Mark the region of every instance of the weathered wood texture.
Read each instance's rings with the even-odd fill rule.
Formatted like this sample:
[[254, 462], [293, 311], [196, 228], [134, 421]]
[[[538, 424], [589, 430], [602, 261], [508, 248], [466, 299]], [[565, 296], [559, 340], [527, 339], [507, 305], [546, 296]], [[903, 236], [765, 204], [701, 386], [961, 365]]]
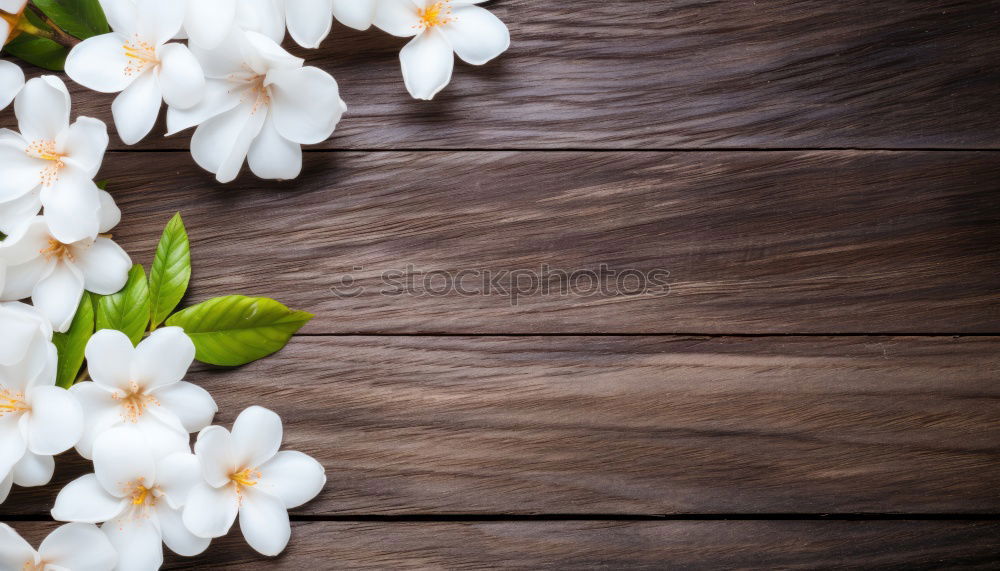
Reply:
[[[295, 512], [319, 516], [351, 514], [578, 513], [654, 514], [671, 513], [879, 512], [944, 513], [1000, 511], [1000, 431], [999, 338], [895, 338], [889, 337], [757, 338], [585, 337], [297, 337], [282, 353], [237, 371], [202, 371], [191, 376], [224, 404], [217, 421], [229, 424], [244, 407], [264, 403], [286, 418], [286, 446], [317, 456], [328, 469], [330, 483], [318, 499]], [[56, 485], [43, 489], [17, 489], [3, 509], [8, 513], [38, 514], [40, 506], [50, 506], [58, 487], [81, 472], [78, 463], [62, 463]]]
[[[540, 2], [536, 0], [497, 0], [488, 5], [512, 28], [512, 50], [481, 69], [458, 63], [452, 83], [433, 103], [412, 101], [403, 87], [397, 53], [404, 42], [376, 30], [361, 34], [338, 25], [320, 51], [294, 50], [311, 64], [331, 72], [339, 81], [350, 112], [326, 148], [502, 148], [825, 147], [908, 148], [921, 147], [996, 148], [1000, 143], [1000, 43], [996, 41], [1000, 12], [994, 3], [980, 0], [769, 0], [765, 2], [678, 0]], [[110, 96], [73, 88], [77, 112], [110, 120]], [[166, 139], [156, 134], [135, 148], [187, 148], [187, 135]]]
[[[883, 152], [823, 151], [750, 153], [562, 152], [308, 153], [305, 174], [292, 186], [243, 177], [238, 188], [221, 186], [176, 153], [118, 154], [101, 170], [125, 215], [114, 234], [138, 262], [148, 263], [162, 227], [174, 210], [183, 211], [193, 240], [194, 274], [189, 302], [234, 292], [270, 296], [318, 315], [305, 332], [596, 333], [953, 333], [1000, 332], [1000, 152]], [[619, 295], [613, 278], [604, 294], [582, 279], [571, 294], [562, 296], [556, 279], [547, 293], [522, 294], [517, 303], [482, 281], [486, 271], [510, 290], [512, 270], [598, 270], [603, 263], [616, 272], [669, 270], [669, 289], [652, 287], [646, 295]], [[427, 295], [424, 278], [432, 291], [442, 291], [444, 277], [427, 277], [436, 270], [482, 272], [462, 279], [465, 289], [491, 295]], [[382, 272], [405, 272], [412, 265], [416, 294], [383, 295]], [[344, 299], [333, 292], [349, 274], [363, 293]], [[529, 277], [518, 282], [522, 292], [532, 289]]]
[[[292, 541], [286, 553], [275, 559], [264, 559], [246, 546], [237, 531], [214, 543], [204, 555], [190, 559], [169, 555], [164, 569], [282, 569], [297, 570], [362, 569], [769, 569], [861, 568], [898, 569], [995, 569], [1000, 556], [1000, 525], [994, 522], [919, 521], [868, 522], [856, 521], [803, 521], [568, 522], [389, 523], [305, 522], [294, 523]], [[21, 522], [12, 524], [36, 546], [56, 525], [51, 523]]]

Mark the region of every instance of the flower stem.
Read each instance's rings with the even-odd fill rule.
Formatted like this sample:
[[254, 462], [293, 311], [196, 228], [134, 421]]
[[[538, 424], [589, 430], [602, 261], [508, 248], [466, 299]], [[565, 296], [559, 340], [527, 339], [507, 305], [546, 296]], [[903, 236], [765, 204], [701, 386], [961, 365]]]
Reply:
[[27, 34], [48, 39], [60, 44], [68, 48], [71, 48], [80, 43], [80, 40], [70, 35], [64, 31], [58, 26], [36, 6], [32, 4], [30, 7], [35, 14], [51, 29], [48, 30], [40, 28], [34, 25], [23, 15], [18, 19], [14, 26], [14, 30]]

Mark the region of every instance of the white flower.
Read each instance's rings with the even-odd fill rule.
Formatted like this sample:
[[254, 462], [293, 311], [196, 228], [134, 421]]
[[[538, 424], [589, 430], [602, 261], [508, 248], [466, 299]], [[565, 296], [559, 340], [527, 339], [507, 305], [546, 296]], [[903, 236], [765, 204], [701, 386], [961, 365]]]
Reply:
[[400, 37], [415, 37], [399, 53], [406, 88], [414, 98], [430, 100], [449, 83], [454, 63], [452, 52], [468, 64], [483, 65], [509, 48], [510, 38], [506, 25], [487, 10], [474, 5], [483, 0], [378, 0], [374, 25], [391, 34]]
[[161, 99], [171, 107], [188, 108], [199, 102], [203, 96], [205, 80], [201, 67], [185, 45], [177, 43], [166, 43], [180, 30], [184, 16], [184, 4], [178, 1], [146, 0], [108, 0], [103, 3], [113, 32], [89, 38], [74, 47], [67, 58], [65, 68], [69, 77], [87, 88], [106, 93], [122, 92], [112, 103], [112, 114], [120, 137], [127, 145], [139, 142], [152, 128], [161, 108]]
[[3, 167], [3, 174], [0, 178], [0, 231], [10, 234], [14, 221], [35, 215], [43, 204], [53, 234], [66, 243], [92, 238], [98, 233], [100, 201], [98, 189], [92, 180], [100, 168], [108, 141], [106, 126], [101, 120], [81, 116], [70, 126], [70, 96], [63, 82], [55, 76], [43, 76], [29, 81], [15, 99], [14, 107], [20, 133], [0, 128], [0, 163]]
[[346, 108], [340, 97], [337, 83], [329, 74], [315, 67], [303, 67], [303, 60], [291, 55], [266, 36], [255, 32], [244, 32], [234, 29], [225, 42], [212, 51], [192, 46], [209, 78], [205, 99], [195, 107], [185, 110], [170, 108], [167, 115], [168, 135], [198, 124], [191, 143], [192, 156], [200, 166], [215, 174], [219, 182], [235, 180], [246, 158], [252, 172], [261, 178], [278, 179], [294, 179], [301, 171], [301, 144], [317, 144], [330, 136]]
[[183, 522], [187, 528], [200, 537], [219, 537], [228, 533], [238, 513], [243, 535], [252, 548], [265, 555], [274, 556], [284, 549], [290, 537], [290, 525], [287, 510], [302, 505], [316, 496], [326, 484], [325, 470], [317, 461], [301, 452], [287, 451], [278, 452], [282, 438], [281, 420], [274, 412], [255, 406], [243, 411], [234, 422], [232, 433], [219, 426], [210, 426], [201, 431], [194, 447], [204, 480], [193, 487], [183, 512]]
[[190, 452], [180, 452], [161, 457], [156, 455], [141, 432], [132, 427], [122, 426], [101, 434], [94, 445], [94, 473], [85, 475], [69, 483], [59, 492], [51, 514], [56, 520], [89, 523], [103, 523], [101, 529], [119, 554], [118, 568], [127, 571], [157, 570], [163, 561], [162, 543], [181, 556], [197, 555], [206, 549], [210, 541], [193, 535], [183, 526], [180, 509], [188, 497], [191, 488], [199, 478], [198, 462]]
[[[228, 37], [234, 27], [240, 30], [257, 32], [267, 36], [277, 43], [281, 42], [285, 33], [284, 0], [187, 0], [184, 22], [184, 28], [192, 44], [204, 49], [215, 49]], [[301, 0], [308, 4], [313, 0]]]
[[0, 569], [8, 570], [41, 571], [113, 571], [119, 557], [105, 535], [94, 525], [79, 523], [66, 524], [55, 529], [43, 541], [37, 551], [8, 525], [0, 523]]
[[189, 450], [189, 433], [198, 431], [210, 424], [217, 409], [216, 403], [203, 388], [182, 380], [195, 356], [195, 345], [180, 327], [165, 327], [155, 331], [135, 348], [125, 334], [112, 330], [100, 330], [91, 337], [85, 351], [89, 374], [93, 381], [77, 383], [69, 390], [77, 396], [85, 411], [85, 429], [76, 450], [84, 457], [90, 459], [94, 442], [101, 433], [117, 425], [127, 424], [135, 427], [147, 438], [149, 447], [158, 458], [175, 451]]
[[363, 31], [372, 25], [375, 15], [375, 0], [285, 0], [285, 19], [289, 35], [301, 46], [307, 48], [318, 48], [330, 31], [333, 18], [350, 27]]
[[[0, 479], [9, 479], [21, 486], [39, 486], [47, 484], [52, 477], [54, 466], [53, 455], [60, 454], [76, 444], [83, 431], [83, 413], [80, 406], [70, 392], [56, 386], [57, 350], [51, 342], [52, 330], [46, 319], [33, 308], [21, 303], [0, 303], [0, 331], [4, 335], [3, 347], [0, 351]], [[4, 487], [9, 490], [9, 481]]]
[[23, 72], [19, 66], [9, 61], [4, 60], [0, 60], [0, 110], [2, 110], [10, 104], [23, 87], [25, 81]]
[[[47, 223], [47, 218], [38, 216], [33, 218], [0, 243], [0, 262], [7, 264], [6, 279], [0, 294], [1, 300], [17, 300], [31, 297], [34, 306], [49, 319], [56, 331], [63, 332], [69, 328], [84, 290], [106, 295], [119, 291], [126, 283], [131, 263], [129, 256], [108, 237], [103, 235], [74, 242], [64, 242], [58, 239]], [[101, 230], [105, 231], [115, 224], [120, 214], [110, 206], [101, 209], [102, 219]]]

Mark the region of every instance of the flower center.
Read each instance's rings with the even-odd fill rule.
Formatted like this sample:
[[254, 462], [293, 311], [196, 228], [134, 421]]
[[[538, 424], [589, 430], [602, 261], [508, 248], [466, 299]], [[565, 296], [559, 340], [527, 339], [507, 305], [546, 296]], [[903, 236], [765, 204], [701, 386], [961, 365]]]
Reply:
[[61, 260], [74, 261], [74, 256], [69, 245], [63, 243], [53, 238], [49, 238], [47, 247], [38, 252], [47, 260]]
[[155, 46], [147, 42], [140, 39], [136, 34], [129, 41], [121, 46], [128, 60], [124, 71], [126, 75], [131, 76], [140, 74], [150, 67], [158, 65], [160, 63], [157, 57]]
[[47, 565], [45, 561], [42, 561], [36, 564], [34, 561], [30, 560], [25, 562], [22, 568], [22, 571], [44, 571]]
[[230, 475], [230, 480], [236, 485], [238, 489], [242, 487], [251, 487], [257, 484], [262, 475], [259, 471], [254, 468], [247, 468]]
[[451, 16], [452, 11], [450, 4], [450, 0], [442, 0], [436, 2], [422, 10], [418, 10], [419, 22], [413, 27], [424, 30], [449, 23], [455, 21]]
[[155, 504], [155, 497], [153, 494], [151, 489], [146, 487], [142, 483], [134, 485], [131, 494], [133, 506], [142, 506], [147, 504], [147, 501], [151, 505]]
[[64, 167], [63, 159], [65, 155], [57, 151], [55, 141], [49, 140], [37, 140], [28, 145], [25, 151], [29, 156], [50, 162], [39, 173], [40, 184], [46, 186], [50, 186], [58, 180], [59, 171]]
[[25, 401], [23, 393], [12, 391], [4, 387], [0, 387], [0, 417], [9, 414], [20, 414], [31, 410]]
[[134, 381], [130, 381], [130, 391], [124, 394], [117, 392], [112, 395], [112, 398], [121, 402], [122, 409], [122, 417], [123, 421], [136, 423], [148, 407], [159, 404], [156, 398], [151, 395], [145, 393], [141, 387]]

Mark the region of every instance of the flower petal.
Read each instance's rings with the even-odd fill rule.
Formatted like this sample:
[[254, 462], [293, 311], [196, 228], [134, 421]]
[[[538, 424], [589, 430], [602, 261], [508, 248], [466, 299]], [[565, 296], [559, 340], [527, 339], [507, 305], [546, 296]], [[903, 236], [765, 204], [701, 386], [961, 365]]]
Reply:
[[26, 439], [21, 435], [19, 425], [20, 420], [19, 415], [4, 415], [0, 417], [0, 444], [0, 478], [6, 477], [25, 454], [27, 447]]
[[128, 513], [103, 524], [100, 528], [118, 554], [118, 570], [158, 570], [163, 562], [162, 538], [154, 519], [147, 517], [140, 517]]
[[0, 478], [0, 503], [4, 502], [7, 498], [11, 489], [13, 482], [13, 476], [14, 475], [10, 474], [4, 478]]
[[32, 292], [32, 301], [34, 306], [51, 321], [54, 331], [64, 332], [68, 329], [78, 306], [83, 293], [84, 280], [82, 275], [72, 264], [62, 263], [56, 263], [49, 274], [44, 276], [35, 286]]
[[66, 59], [65, 68], [67, 75], [77, 83], [89, 89], [104, 93], [115, 93], [124, 90], [135, 80], [135, 76], [125, 70], [130, 67], [130, 61], [123, 46], [129, 41], [128, 37], [120, 33], [109, 33], [88, 38], [73, 48]]
[[265, 556], [276, 556], [287, 546], [291, 533], [288, 513], [281, 499], [253, 488], [245, 488], [239, 512], [240, 527], [246, 541], [254, 549]]
[[99, 202], [100, 206], [99, 213], [99, 232], [103, 233], [107, 233], [119, 223], [121, 219], [121, 211], [109, 193], [103, 190], [99, 190]]
[[287, 29], [294, 41], [304, 48], [318, 48], [321, 43], [331, 31], [333, 10], [332, 0], [296, 0], [285, 4]]
[[[41, 209], [40, 190], [36, 185], [33, 190], [26, 192], [11, 200], [0, 203], [0, 231], [9, 236], [17, 232], [18, 228], [25, 225], [38, 215]], [[0, 164], [5, 160], [0, 156]]]
[[203, 478], [210, 485], [217, 488], [228, 485], [230, 481], [229, 476], [235, 472], [237, 467], [233, 456], [230, 432], [219, 426], [208, 426], [200, 432], [194, 446], [195, 454], [199, 461]]
[[[135, 350], [128, 336], [117, 330], [104, 329], [99, 331], [92, 336], [86, 345], [85, 352], [89, 375], [93, 381], [108, 391], [128, 391], [131, 378], [130, 371], [130, 364], [133, 358]], [[82, 403], [86, 406], [94, 403]]]
[[240, 505], [240, 500], [233, 486], [226, 486], [215, 488], [201, 481], [192, 489], [183, 510], [182, 519], [185, 527], [198, 537], [207, 538], [221, 537], [229, 531], [236, 518]]
[[[39, 256], [27, 262], [14, 266], [7, 266], [6, 271], [6, 276], [0, 296], [1, 300], [18, 300], [28, 298], [39, 281], [50, 272], [51, 267], [55, 262], [50, 262]], [[2, 261], [2, 251], [0, 251], [0, 261]]]
[[34, 348], [40, 328], [38, 320], [32, 317], [28, 312], [22, 311], [17, 307], [25, 304], [14, 303], [0, 304], [0, 327], [5, 333], [4, 343], [0, 344], [0, 366], [14, 366], [21, 362], [28, 354], [29, 349]]
[[120, 246], [110, 239], [102, 236], [88, 245], [82, 245], [73, 248], [74, 260], [75, 265], [81, 272], [84, 278], [86, 290], [102, 295], [109, 295], [117, 292], [123, 288], [128, 279], [128, 273], [132, 265], [130, 257]]
[[153, 392], [155, 397], [161, 406], [174, 414], [179, 420], [187, 432], [198, 432], [209, 425], [218, 409], [217, 404], [208, 392], [200, 386], [184, 381], [180, 381], [157, 389]]
[[24, 84], [24, 74], [20, 67], [12, 62], [6, 61], [0, 61], [0, 110], [4, 109], [11, 103], [22, 88]]
[[255, 108], [253, 101], [243, 103], [231, 110], [214, 117], [201, 124], [196, 130], [191, 140], [191, 153], [197, 164], [206, 170], [215, 174], [218, 181], [224, 183], [234, 180], [238, 174], [247, 155], [250, 145], [262, 128], [267, 112], [266, 108]]
[[25, 146], [22, 141], [8, 140], [0, 140], [0, 164], [4, 164], [4, 175], [0, 180], [0, 201], [7, 202], [21, 197], [32, 190], [37, 188], [42, 182], [42, 171], [50, 163], [29, 155], [25, 152]]
[[146, 439], [147, 446], [156, 459], [173, 453], [184, 452], [190, 452], [190, 437], [173, 414], [168, 411], [164, 411], [161, 407], [152, 406], [132, 424], [141, 431]]
[[9, 570], [32, 569], [36, 561], [36, 552], [15, 530], [6, 524], [0, 523], [0, 568]]
[[63, 567], [77, 571], [107, 571], [113, 569], [118, 561], [117, 553], [105, 535], [94, 524], [78, 523], [69, 523], [57, 528], [44, 539], [39, 548], [39, 554], [46, 563]]
[[111, 28], [125, 35], [130, 35], [136, 31], [137, 13], [137, 8], [134, 0], [99, 0], [108, 22]]
[[103, 388], [96, 383], [87, 381], [73, 385], [70, 390], [80, 403], [85, 415], [84, 426], [80, 440], [76, 445], [77, 452], [86, 459], [92, 459], [94, 441], [104, 432], [110, 428], [122, 422], [119, 402], [113, 398], [111, 392]]
[[303, 144], [313, 144], [321, 142], [330, 136], [346, 109], [346, 104], [340, 99], [338, 84], [329, 74], [315, 67], [304, 67], [300, 68], [273, 70], [267, 74], [272, 99], [271, 110], [275, 126], [280, 134], [288, 140]]
[[157, 480], [155, 459], [149, 450], [143, 434], [132, 426], [123, 425], [107, 430], [96, 439], [93, 448], [93, 460], [96, 477], [106, 492], [121, 499], [131, 493], [133, 485], [140, 484], [151, 488]]
[[55, 76], [45, 75], [28, 81], [15, 100], [14, 107], [21, 135], [28, 141], [55, 141], [61, 132], [68, 129], [70, 116], [70, 96], [62, 80]]
[[60, 149], [66, 156], [63, 160], [79, 169], [89, 178], [93, 178], [99, 170], [109, 141], [106, 124], [100, 120], [89, 117], [79, 117], [61, 137], [58, 143]]
[[195, 535], [185, 527], [182, 517], [182, 511], [171, 507], [166, 502], [159, 502], [155, 508], [158, 516], [163, 542], [175, 553], [182, 556], [189, 557], [202, 553], [209, 545], [212, 539], [206, 538], [201, 538]]
[[207, 49], [212, 49], [221, 44], [232, 27], [236, 17], [237, 0], [215, 0], [207, 2], [203, 0], [187, 0], [187, 9], [185, 14], [184, 27], [191, 42]]
[[184, 21], [185, 3], [176, 0], [168, 2], [160, 0], [135, 0], [137, 16], [137, 27], [136, 31], [141, 38], [154, 45], [161, 46], [179, 33]]
[[259, 406], [251, 406], [240, 413], [234, 423], [231, 434], [231, 444], [235, 463], [238, 468], [255, 468], [261, 466], [275, 455], [281, 444], [283, 430], [280, 417], [274, 412]]
[[450, 82], [454, 63], [454, 59], [452, 47], [443, 33], [433, 27], [410, 41], [400, 52], [400, 58], [405, 85], [412, 97], [417, 99], [430, 100]]
[[47, 247], [51, 235], [43, 217], [36, 217], [16, 232], [0, 242], [0, 260], [11, 266], [22, 264], [40, 257], [39, 251]]
[[49, 455], [42, 455], [34, 454], [28, 451], [24, 455], [13, 468], [13, 482], [19, 486], [26, 487], [34, 487], [47, 485], [51, 481], [54, 471], [55, 464], [53, 456]]
[[399, 37], [410, 37], [416, 35], [420, 30], [418, 25], [420, 21], [417, 3], [412, 0], [378, 0], [376, 7], [374, 22], [375, 26], [392, 35]]
[[375, 19], [376, 5], [376, 0], [332, 0], [333, 4], [333, 15], [339, 22], [349, 27], [362, 31], [367, 30], [373, 23]]
[[80, 439], [83, 429], [83, 411], [74, 396], [68, 390], [55, 386], [34, 386], [28, 394], [31, 408], [28, 418], [28, 447], [32, 453], [40, 455], [53, 455], [62, 453], [75, 445]]
[[280, 498], [284, 503], [287, 509], [295, 508], [311, 500], [321, 492], [327, 480], [324, 468], [313, 458], [303, 453], [295, 451], [279, 451], [274, 457], [259, 468], [262, 475], [257, 486], [259, 490]]
[[118, 95], [112, 103], [112, 113], [117, 131], [121, 140], [128, 145], [135, 144], [145, 137], [151, 130], [159, 114], [162, 98], [158, 77], [154, 71], [150, 70], [138, 76], [133, 83]]
[[154, 331], [136, 347], [130, 367], [130, 377], [132, 381], [149, 390], [175, 383], [183, 379], [195, 357], [195, 345], [180, 327], [164, 327]]
[[302, 153], [300, 144], [288, 140], [280, 135], [275, 127], [272, 114], [267, 119], [260, 133], [250, 146], [248, 157], [248, 164], [252, 172], [259, 178], [268, 179], [286, 180], [295, 178], [300, 174], [302, 166]]
[[473, 65], [483, 65], [508, 49], [510, 44], [510, 35], [507, 26], [498, 18], [487, 10], [477, 6], [456, 7], [453, 12], [453, 20], [442, 27], [456, 54], [464, 61]]
[[243, 30], [259, 33], [279, 44], [285, 35], [285, 27], [284, 12], [281, 8], [283, 3], [275, 0], [240, 0], [237, 12], [237, 27]]
[[196, 456], [190, 453], [177, 453], [166, 456], [157, 463], [157, 486], [164, 495], [170, 507], [178, 509], [185, 504], [192, 488], [198, 483], [203, 481], [199, 462]]
[[95, 474], [86, 474], [66, 485], [58, 494], [51, 513], [53, 518], [60, 521], [71, 521], [87, 523], [98, 523], [111, 520], [123, 511], [128, 501], [108, 494], [98, 481]]
[[182, 44], [170, 43], [162, 47], [159, 54], [160, 64], [158, 68], [159, 80], [163, 98], [167, 105], [180, 108], [189, 108], [197, 104], [204, 95], [206, 81], [205, 76], [200, 64], [188, 48]]
[[94, 238], [98, 234], [100, 201], [99, 190], [88, 175], [78, 169], [68, 166], [61, 170], [58, 180], [51, 186], [43, 186], [40, 195], [41, 202], [45, 208], [43, 216], [53, 237], [66, 244]]
[[172, 135], [178, 132], [205, 122], [209, 119], [232, 109], [240, 103], [240, 95], [230, 91], [230, 86], [224, 81], [210, 79], [206, 82], [204, 96], [199, 103], [188, 109], [181, 109], [174, 107], [169, 107], [167, 111], [167, 136]]

